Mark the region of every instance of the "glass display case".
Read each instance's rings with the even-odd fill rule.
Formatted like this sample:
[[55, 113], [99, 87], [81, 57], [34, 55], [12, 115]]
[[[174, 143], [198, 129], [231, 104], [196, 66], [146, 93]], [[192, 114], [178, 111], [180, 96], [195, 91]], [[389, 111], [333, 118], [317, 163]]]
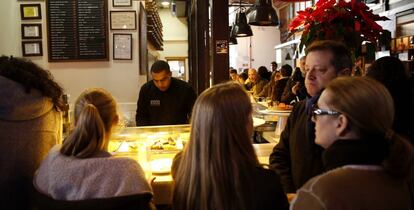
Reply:
[[108, 146], [108, 151], [112, 153], [114, 156], [129, 157], [138, 161], [145, 171], [147, 176], [169, 174], [171, 168], [172, 160], [177, 153], [182, 150], [184, 146], [189, 139], [190, 131], [190, 125], [184, 125], [151, 126], [119, 128], [113, 133]]

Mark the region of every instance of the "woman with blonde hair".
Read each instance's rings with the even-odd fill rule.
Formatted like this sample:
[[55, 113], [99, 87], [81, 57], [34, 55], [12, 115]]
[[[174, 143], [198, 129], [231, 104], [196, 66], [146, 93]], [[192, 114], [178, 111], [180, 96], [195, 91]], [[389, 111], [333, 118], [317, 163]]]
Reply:
[[100, 198], [107, 198], [123, 196], [146, 193], [151, 193], [151, 188], [145, 178], [144, 172], [140, 165], [133, 159], [117, 157], [113, 157], [107, 150], [108, 144], [112, 129], [118, 122], [118, 116], [116, 108], [116, 103], [111, 94], [102, 89], [88, 89], [81, 94], [76, 102], [74, 111], [75, 119], [75, 126], [73, 130], [64, 141], [62, 145], [55, 146], [50, 152], [39, 168], [34, 180], [34, 184], [37, 190], [57, 200], [82, 200]]
[[238, 83], [225, 83], [214, 86], [203, 92], [198, 98], [193, 109], [191, 124], [191, 130], [190, 139], [179, 159], [176, 173], [173, 200], [173, 208], [179, 210], [245, 210], [288, 209], [288, 202], [276, 173], [261, 166], [253, 149], [251, 137], [253, 132], [252, 107], [248, 95]]
[[316, 124], [315, 131], [315, 143], [325, 148], [323, 155], [324, 166], [327, 172], [311, 179], [301, 188], [297, 192], [297, 196], [290, 209], [302, 209], [313, 210], [320, 209], [372, 209], [379, 210], [392, 209], [407, 210], [413, 208], [412, 195], [413, 189], [407, 180], [410, 179], [414, 159], [412, 146], [392, 130], [394, 114], [393, 100], [390, 94], [384, 86], [375, 80], [365, 77], [345, 77], [335, 79], [326, 87], [313, 110], [313, 120]]

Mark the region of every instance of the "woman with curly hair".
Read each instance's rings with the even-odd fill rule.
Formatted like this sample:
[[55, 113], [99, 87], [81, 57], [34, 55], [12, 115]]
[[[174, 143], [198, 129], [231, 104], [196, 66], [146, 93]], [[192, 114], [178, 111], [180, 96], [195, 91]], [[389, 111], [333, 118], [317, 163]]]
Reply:
[[53, 79], [50, 73], [30, 61], [20, 58], [15, 58], [1, 55], [0, 60], [0, 169], [1, 173], [0, 178], [0, 209], [29, 209], [29, 192], [33, 177], [35, 171], [52, 146], [61, 141], [61, 119], [60, 112], [63, 108], [63, 104], [61, 98], [63, 90]]

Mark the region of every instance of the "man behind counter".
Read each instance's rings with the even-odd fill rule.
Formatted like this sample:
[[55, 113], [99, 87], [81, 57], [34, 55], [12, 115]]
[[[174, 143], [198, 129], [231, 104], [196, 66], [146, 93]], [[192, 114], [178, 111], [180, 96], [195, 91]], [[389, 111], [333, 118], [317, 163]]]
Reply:
[[137, 103], [136, 120], [136, 126], [162, 125], [186, 124], [191, 114], [192, 108], [197, 96], [191, 86], [187, 83], [181, 80], [172, 77], [172, 74], [168, 63], [158, 59], [151, 67], [151, 74], [153, 79], [142, 86], [139, 94], [139, 98]]

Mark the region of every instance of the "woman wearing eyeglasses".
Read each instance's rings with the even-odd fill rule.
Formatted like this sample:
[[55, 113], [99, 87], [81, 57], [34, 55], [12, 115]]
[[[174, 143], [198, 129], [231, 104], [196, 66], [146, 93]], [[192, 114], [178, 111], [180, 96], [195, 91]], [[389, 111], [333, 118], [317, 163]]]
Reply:
[[406, 210], [414, 208], [411, 192], [414, 192], [408, 177], [413, 168], [413, 149], [409, 143], [391, 130], [394, 115], [393, 100], [386, 88], [378, 82], [368, 78], [347, 77], [333, 80], [322, 93], [313, 112], [313, 120], [315, 124], [315, 143], [325, 148], [323, 161], [326, 172], [308, 181], [302, 188], [297, 191], [297, 195], [290, 208], [294, 210], [299, 209], [315, 210], [320, 209], [373, 209], [378, 210], [393, 209]]

